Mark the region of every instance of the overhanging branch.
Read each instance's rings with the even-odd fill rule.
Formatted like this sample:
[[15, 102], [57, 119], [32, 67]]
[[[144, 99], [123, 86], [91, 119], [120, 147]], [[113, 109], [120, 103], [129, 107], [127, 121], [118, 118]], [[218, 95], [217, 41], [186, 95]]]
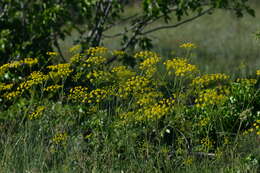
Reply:
[[140, 33], [140, 35], [145, 35], [159, 30], [173, 28], [177, 27], [183, 24], [187, 23], [196, 19], [206, 14], [212, 10], [213, 10], [213, 6], [212, 8], [210, 8], [202, 12], [195, 16], [185, 20], [173, 25], [169, 25], [157, 27], [144, 32]]

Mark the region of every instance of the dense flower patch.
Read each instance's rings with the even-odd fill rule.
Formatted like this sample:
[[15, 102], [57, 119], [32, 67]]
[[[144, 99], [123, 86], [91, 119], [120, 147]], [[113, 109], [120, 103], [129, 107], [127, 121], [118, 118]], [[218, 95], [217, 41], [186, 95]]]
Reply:
[[[175, 155], [184, 155], [195, 152], [207, 152], [219, 153], [227, 146], [235, 143], [238, 135], [252, 134], [259, 135], [260, 107], [259, 76], [259, 70], [249, 79], [232, 79], [228, 75], [219, 73], [215, 74], [202, 74], [197, 66], [189, 63], [189, 57], [175, 57], [166, 59], [153, 52], [147, 51], [142, 51], [133, 55], [134, 66], [128, 66], [119, 62], [107, 65], [108, 59], [113, 55], [125, 57], [127, 53], [120, 51], [111, 51], [103, 47], [94, 47], [89, 49], [84, 53], [75, 53], [67, 63], [39, 67], [37, 59], [29, 58], [19, 61], [14, 61], [0, 66], [0, 108], [2, 112], [8, 112], [14, 106], [18, 104], [24, 105], [24, 116], [15, 118], [23, 118], [27, 121], [36, 121], [51, 122], [57, 131], [55, 136], [50, 136], [49, 141], [53, 152], [55, 147], [66, 147], [65, 143], [77, 135], [83, 135], [86, 141], [93, 141], [97, 138], [101, 138], [100, 133], [112, 133], [107, 135], [113, 140], [133, 140], [138, 150], [145, 146], [161, 144], [166, 146], [165, 152], [169, 154], [172, 149]], [[56, 121], [57, 117], [52, 117], [48, 115], [54, 108], [50, 103], [54, 104], [58, 103], [65, 107], [70, 107], [75, 116], [66, 116], [66, 111], [63, 118]], [[189, 51], [197, 46], [193, 44], [189, 43], [179, 46]], [[193, 160], [189, 157], [182, 162], [187, 163]], [[49, 56], [59, 56], [54, 52], [49, 52]], [[126, 131], [130, 132], [126, 135], [122, 135]], [[62, 125], [70, 126], [63, 129]], [[71, 50], [75, 52], [76, 47]], [[109, 130], [104, 132], [104, 128]]]

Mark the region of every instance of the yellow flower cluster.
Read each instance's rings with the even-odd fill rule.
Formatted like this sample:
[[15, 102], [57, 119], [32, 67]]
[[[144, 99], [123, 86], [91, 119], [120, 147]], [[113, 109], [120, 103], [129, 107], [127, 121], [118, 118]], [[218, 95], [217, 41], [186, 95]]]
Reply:
[[59, 54], [56, 52], [47, 52], [46, 54], [50, 56], [57, 56]]
[[254, 79], [240, 78], [239, 78], [236, 80], [236, 82], [241, 83], [245, 85], [254, 85], [258, 82], [256, 81], [258, 80]]
[[98, 54], [103, 54], [107, 52], [109, 50], [107, 48], [103, 47], [92, 47], [87, 50], [87, 54], [91, 56], [96, 56]]
[[22, 94], [21, 91], [13, 91], [9, 93], [6, 93], [2, 96], [8, 100], [12, 100], [12, 99], [21, 95]]
[[194, 65], [188, 63], [187, 60], [188, 59], [180, 58], [174, 58], [176, 59], [168, 60], [163, 64], [165, 65], [169, 75], [171, 75], [173, 72], [174, 70], [174, 74], [177, 76], [189, 76], [198, 71], [197, 67]]
[[230, 77], [227, 75], [219, 73], [215, 74], [208, 74], [194, 78], [192, 81], [191, 85], [194, 86], [204, 87], [207, 86], [213, 82], [224, 81], [229, 79]]
[[185, 43], [181, 45], [180, 44], [180, 48], [197, 48], [197, 46], [195, 44], [191, 43]]
[[158, 98], [162, 97], [164, 95], [160, 92], [154, 91], [150, 92], [149, 92], [141, 94], [140, 98], [138, 98], [137, 104], [141, 106], [143, 106], [153, 104], [158, 100]]
[[23, 65], [27, 65], [31, 66], [36, 64], [38, 63], [38, 59], [34, 58], [26, 58], [23, 60], [17, 61], [13, 61], [9, 63], [5, 64], [1, 66], [0, 67], [0, 75], [4, 74], [6, 71], [12, 68], [17, 68]]
[[207, 137], [206, 137], [201, 140], [201, 144], [202, 144], [205, 149], [206, 147], [206, 150], [211, 149], [213, 146], [214, 142], [212, 141]]
[[157, 120], [164, 116], [168, 114], [172, 108], [174, 103], [175, 103], [175, 100], [171, 98], [167, 99], [164, 99], [159, 101], [159, 102], [152, 105], [150, 105], [146, 107], [144, 107], [143, 112], [143, 114], [140, 114], [137, 118], [137, 120], [148, 120], [146, 119], [153, 120]]
[[135, 72], [132, 71], [125, 66], [121, 65], [116, 67], [115, 66], [112, 70], [112, 73], [115, 73], [116, 77], [121, 80], [121, 79], [125, 80], [123, 79], [129, 79], [127, 78], [131, 77], [135, 75]]
[[43, 82], [48, 80], [48, 76], [43, 74], [44, 73], [37, 71], [32, 72], [28, 77], [28, 81], [27, 79], [25, 82], [20, 83], [20, 84], [17, 89], [19, 91], [24, 92], [24, 91], [29, 89], [34, 85], [42, 84]]
[[210, 118], [208, 117], [206, 117], [202, 119], [198, 122], [198, 126], [200, 127], [203, 127], [208, 125], [210, 121]]
[[70, 58], [70, 62], [73, 63], [77, 63], [84, 59], [85, 58], [83, 54], [82, 54], [79, 53], [74, 55]]
[[75, 101], [78, 101], [83, 102], [84, 98], [88, 97], [87, 96], [87, 92], [88, 88], [87, 87], [77, 86], [72, 88], [71, 88], [69, 92], [70, 94], [69, 93], [69, 98]]
[[15, 85], [14, 84], [10, 84], [0, 83], [0, 91], [3, 91], [13, 89], [11, 88]]
[[151, 103], [148, 105], [144, 105], [139, 109], [132, 111], [128, 112], [124, 112], [118, 115], [122, 121], [120, 122], [123, 124], [125, 124], [130, 121], [140, 121], [153, 120], [151, 121], [157, 120], [170, 113], [172, 109], [175, 102], [175, 100], [171, 98], [167, 99], [163, 99], [159, 101]]
[[9, 68], [9, 64], [5, 64], [1, 66], [0, 67], [0, 76], [4, 74]]
[[24, 58], [26, 59], [22, 60], [21, 59], [22, 63], [26, 64], [30, 66], [32, 66], [38, 63], [38, 59], [34, 58]]
[[260, 70], [257, 70], [256, 73], [257, 76], [260, 76]]
[[97, 88], [99, 89], [92, 90], [83, 101], [89, 103], [98, 103], [100, 102], [107, 97], [109, 93], [108, 91], [104, 89], [101, 89]]
[[227, 96], [223, 94], [218, 92], [217, 89], [207, 89], [200, 91], [197, 99], [195, 99], [196, 107], [201, 108], [211, 105], [218, 105], [225, 102], [228, 97]]
[[38, 106], [35, 111], [36, 112], [34, 112], [27, 117], [31, 120], [39, 118], [42, 114], [43, 112], [46, 108], [45, 106]]
[[260, 136], [260, 119], [256, 121], [257, 122], [253, 124], [254, 129], [255, 127], [256, 134]]
[[137, 53], [134, 55], [134, 58], [139, 59], [145, 59], [153, 57], [159, 57], [155, 52], [147, 51], [141, 51]]
[[112, 54], [115, 56], [122, 56], [126, 54], [126, 52], [119, 50], [115, 50], [115, 52], [114, 50]]
[[88, 58], [85, 62], [87, 63], [86, 66], [89, 67], [93, 66], [98, 67], [102, 65], [106, 62], [106, 58], [105, 58], [101, 56], [92, 56]]
[[88, 88], [80, 86], [76, 86], [78, 87], [71, 88], [70, 91], [69, 98], [75, 101], [78, 101], [84, 103], [98, 103], [102, 101], [102, 100], [106, 98], [109, 93], [107, 90], [103, 89], [98, 89], [100, 88], [90, 91], [90, 93], [87, 93]]
[[51, 66], [46, 67], [51, 70], [53, 71], [49, 72], [49, 76], [53, 79], [61, 77], [62, 78], [68, 77], [73, 71], [74, 70], [70, 69], [71, 65], [67, 63], [68, 64], [49, 65]]
[[126, 97], [131, 94], [136, 94], [136, 93], [140, 94], [145, 93], [146, 90], [147, 92], [147, 86], [149, 85], [150, 81], [146, 78], [142, 76], [134, 76], [129, 79], [123, 84], [120, 87], [118, 91], [118, 96], [121, 97]]
[[78, 51], [81, 47], [81, 45], [79, 44], [77, 45], [75, 45], [69, 49], [69, 52], [73, 53], [74, 52]]
[[59, 133], [55, 135], [51, 140], [54, 144], [65, 144], [65, 142], [66, 142], [68, 138], [68, 134], [66, 133]]
[[247, 130], [242, 134], [245, 135], [246, 135], [250, 133], [254, 132], [258, 135], [260, 136], [260, 119], [258, 119], [258, 121], [257, 119], [255, 123], [253, 123], [253, 127]]
[[191, 156], [188, 156], [183, 162], [183, 163], [185, 166], [189, 166], [193, 164], [191, 163], [193, 163], [195, 159]]
[[23, 61], [12, 61], [12, 62], [5, 64], [0, 67], [0, 70], [5, 69], [5, 70], [11, 68], [17, 68], [22, 65]]
[[109, 71], [94, 70], [93, 72], [88, 73], [86, 77], [88, 78], [86, 79], [89, 79], [91, 83], [95, 82], [99, 82], [100, 81], [105, 82], [110, 81], [112, 77], [111, 73], [107, 72]]
[[49, 86], [43, 89], [44, 91], [51, 92], [55, 91], [63, 87], [61, 86], [63, 85], [52, 85], [50, 86]]
[[147, 58], [142, 62], [140, 63], [139, 67], [141, 70], [145, 70], [145, 72], [146, 76], [150, 77], [154, 76], [153, 75], [156, 71], [156, 65], [159, 61], [160, 63], [160, 58], [158, 56], [155, 56]]
[[160, 61], [160, 58], [156, 56], [152, 57], [146, 59], [142, 62], [140, 64], [140, 69], [144, 70], [148, 68], [152, 67]]

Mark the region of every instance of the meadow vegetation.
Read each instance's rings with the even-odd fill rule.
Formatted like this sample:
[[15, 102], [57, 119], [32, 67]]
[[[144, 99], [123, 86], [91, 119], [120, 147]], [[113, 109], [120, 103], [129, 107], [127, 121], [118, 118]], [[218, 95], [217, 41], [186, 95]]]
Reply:
[[[62, 172], [179, 172], [221, 172], [225, 173], [236, 172], [260, 173], [260, 47], [259, 17], [260, 8], [258, 0], [204, 0], [177, 1], [167, 0], [142, 0], [132, 4], [128, 1], [86, 0], [60, 1], [1, 0], [0, 5], [0, 168], [0, 173], [19, 172], [29, 173]], [[148, 32], [158, 27], [177, 23], [176, 27]], [[180, 26], [183, 21], [188, 22]], [[196, 20], [191, 19], [197, 16]]]
[[[190, 42], [179, 45], [185, 54], [179, 57], [162, 57], [157, 53], [149, 51], [141, 51], [131, 55], [119, 50], [112, 51], [104, 47], [92, 47], [83, 52], [78, 52], [79, 46], [75, 46], [70, 50], [73, 54], [68, 63], [48, 65], [39, 65], [38, 60], [34, 58], [27, 58], [0, 66], [0, 99], [1, 103], [0, 124], [0, 166], [2, 172], [173, 172], [258, 172], [260, 157], [260, 68], [249, 78], [240, 78], [232, 79], [229, 75], [222, 73], [203, 73], [197, 66], [190, 63], [194, 55], [192, 52], [198, 47]], [[107, 66], [107, 61], [115, 54], [120, 60]], [[46, 52], [50, 59], [55, 59], [59, 54], [55, 52]]]

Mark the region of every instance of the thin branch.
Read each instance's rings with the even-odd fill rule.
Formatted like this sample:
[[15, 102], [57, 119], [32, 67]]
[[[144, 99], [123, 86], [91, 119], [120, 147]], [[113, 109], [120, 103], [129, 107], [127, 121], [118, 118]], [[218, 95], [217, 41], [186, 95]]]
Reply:
[[206, 10], [203, 12], [202, 12], [195, 16], [185, 20], [173, 25], [170, 25], [162, 26], [154, 28], [142, 33], [139, 34], [141, 35], [145, 35], [159, 30], [173, 28], [177, 27], [183, 24], [187, 23], [196, 19], [206, 14], [212, 10], [213, 10], [213, 6], [212, 8], [210, 8]]
[[103, 27], [108, 17], [110, 12], [111, 12], [112, 5], [112, 1], [109, 1], [107, 5], [103, 10], [102, 13], [104, 16], [105, 17], [101, 18], [103, 20], [100, 20], [97, 30], [96, 36], [94, 40], [94, 42], [96, 42], [95, 44], [99, 45], [100, 43], [100, 41], [104, 31], [104, 28]]
[[[126, 31], [122, 32], [112, 35], [104, 35], [105, 38], [113, 38], [118, 37], [124, 35], [131, 30], [135, 28], [138, 23], [134, 25], [124, 30]], [[146, 25], [148, 25], [154, 22], [163, 17], [165, 16], [163, 15], [161, 15], [151, 20], [150, 18], [146, 23]], [[169, 12], [169, 13], [174, 11], [178, 8], [176, 7], [174, 7], [170, 9]], [[134, 15], [129, 17], [129, 19], [133, 18], [139, 15], [136, 14]], [[144, 15], [139, 17], [140, 19], [145, 17]], [[117, 25], [116, 23], [115, 25]], [[136, 19], [137, 21], [137, 18]]]

